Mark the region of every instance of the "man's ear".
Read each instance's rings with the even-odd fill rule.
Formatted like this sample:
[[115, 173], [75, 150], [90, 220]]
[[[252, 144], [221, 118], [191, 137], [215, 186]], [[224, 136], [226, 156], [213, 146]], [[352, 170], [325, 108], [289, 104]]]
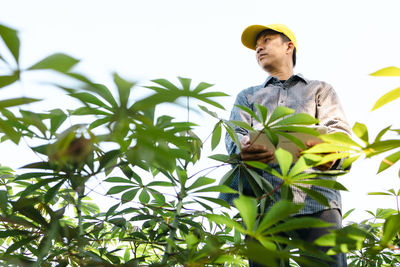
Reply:
[[287, 52], [289, 53], [293, 51], [294, 49], [294, 43], [292, 41], [288, 41], [290, 42], [287, 42]]

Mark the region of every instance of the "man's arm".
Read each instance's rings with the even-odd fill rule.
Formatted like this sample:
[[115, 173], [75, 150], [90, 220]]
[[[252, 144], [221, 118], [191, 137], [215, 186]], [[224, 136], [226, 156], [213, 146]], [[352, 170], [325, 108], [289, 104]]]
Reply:
[[329, 132], [341, 132], [351, 135], [351, 129], [346, 119], [342, 106], [338, 97], [331, 85], [325, 84], [325, 86], [321, 92], [317, 97], [317, 110], [316, 117], [319, 121], [319, 124], [327, 127]]
[[[351, 136], [351, 129], [345, 117], [344, 112], [339, 99], [337, 95], [331, 85], [325, 84], [325, 86], [321, 92], [317, 97], [317, 114], [316, 118], [319, 120], [319, 124], [328, 127], [328, 133], [337, 132], [342, 132], [350, 136]], [[317, 167], [319, 169], [323, 171], [331, 169], [341, 169], [343, 159], [335, 161], [329, 162], [324, 164]], [[313, 146], [316, 144], [310, 143], [306, 144], [308, 148]]]

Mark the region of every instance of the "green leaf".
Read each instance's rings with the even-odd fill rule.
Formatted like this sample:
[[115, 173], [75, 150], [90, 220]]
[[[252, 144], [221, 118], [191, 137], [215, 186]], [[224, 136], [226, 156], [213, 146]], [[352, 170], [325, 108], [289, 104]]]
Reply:
[[3, 25], [0, 25], [0, 35], [9, 50], [13, 56], [18, 65], [19, 59], [20, 41], [17, 34], [17, 31], [11, 28], [7, 27]]
[[318, 192], [308, 188], [300, 186], [296, 184], [294, 186], [300, 189], [305, 192], [309, 196], [321, 204], [327, 207], [331, 207], [330, 206], [328, 199], [322, 194]]
[[124, 203], [129, 202], [133, 200], [137, 194], [137, 193], [139, 190], [139, 188], [137, 188], [130, 190], [125, 192], [125, 193], [122, 194], [121, 199], [122, 203]]
[[301, 125], [310, 125], [318, 123], [319, 121], [315, 118], [308, 114], [302, 113], [298, 113], [288, 117], [287, 117], [275, 123], [273, 126], [290, 125], [296, 124]]
[[115, 183], [124, 183], [135, 184], [135, 183], [128, 179], [120, 177], [110, 177], [105, 180], [106, 182]]
[[397, 215], [392, 215], [386, 219], [386, 220], [383, 227], [383, 236], [381, 240], [380, 239], [380, 243], [385, 245], [389, 243], [395, 236], [397, 234], [400, 232], [400, 214], [395, 214]]
[[8, 230], [2, 231], [0, 231], [0, 238], [14, 237], [17, 236], [24, 236], [31, 235], [32, 233], [28, 231], [12, 229]]
[[231, 183], [235, 175], [236, 170], [237, 172], [238, 165], [236, 166], [230, 170], [225, 174], [224, 175], [221, 179], [219, 183], [221, 185], [225, 185], [229, 186]]
[[156, 203], [157, 201], [157, 205], [164, 205], [165, 203], [165, 198], [163, 194], [159, 192], [149, 188], [148, 190], [153, 197], [155, 201]]
[[110, 123], [110, 117], [106, 117], [93, 121], [89, 126], [89, 130], [94, 129], [104, 124], [106, 124]]
[[201, 96], [192, 96], [194, 97], [201, 101], [202, 101], [220, 109], [225, 110], [224, 106], [223, 106], [217, 102]]
[[300, 149], [305, 150], [307, 148], [300, 138], [298, 138], [295, 136], [291, 134], [283, 132], [279, 132], [278, 134], [284, 137], [299, 147]]
[[114, 214], [116, 210], [120, 205], [120, 203], [114, 205], [110, 208], [109, 208], [105, 215], [106, 217], [106, 221], [110, 215]]
[[277, 120], [283, 117], [294, 113], [294, 110], [286, 107], [284, 106], [280, 106], [276, 107], [271, 115], [271, 116], [267, 124], [268, 125]]
[[209, 158], [217, 161], [224, 162], [229, 162], [232, 158], [233, 157], [228, 155], [222, 154], [217, 154], [209, 156]]
[[201, 105], [198, 105], [200, 109], [207, 113], [213, 117], [219, 119], [218, 114], [215, 112], [209, 110], [205, 107]]
[[38, 238], [35, 235], [30, 237], [22, 239], [16, 242], [9, 246], [4, 254], [5, 255], [11, 254], [13, 252], [22, 247], [26, 245], [32, 241]]
[[190, 186], [185, 190], [190, 191], [199, 187], [211, 184], [215, 182], [215, 179], [213, 179], [205, 177], [201, 177], [197, 179], [196, 180], [191, 186]]
[[195, 201], [206, 209], [206, 210], [213, 211], [213, 208], [212, 207], [208, 205], [203, 202], [202, 202], [197, 199], [195, 199]]
[[50, 120], [51, 126], [50, 131], [54, 134], [57, 130], [67, 118], [67, 115], [60, 109], [55, 109], [50, 112]]
[[140, 194], [139, 197], [140, 202], [144, 203], [148, 203], [150, 200], [150, 196], [148, 192], [146, 191], [148, 190], [143, 189]]
[[360, 123], [356, 122], [352, 129], [355, 134], [367, 145], [369, 144], [368, 130], [365, 124]]
[[272, 226], [273, 225], [285, 219], [291, 215], [298, 212], [303, 206], [303, 205], [293, 203], [293, 202], [285, 200], [281, 200], [277, 202], [276, 202], [266, 214], [259, 225], [257, 229], [257, 233], [261, 233]]
[[205, 216], [209, 219], [209, 220], [218, 224], [221, 224], [231, 228], [234, 228], [242, 233], [246, 233], [247, 231], [237, 222], [223, 215], [209, 214]]
[[271, 142], [275, 147], [277, 147], [279, 142], [279, 138], [277, 134], [275, 134], [277, 133], [268, 128], [264, 128], [264, 131], [266, 135]]
[[118, 227], [125, 227], [126, 223], [126, 220], [125, 219], [121, 217], [116, 217], [118, 218], [113, 218], [108, 220], [108, 222], [112, 223], [113, 224]]
[[400, 158], [400, 151], [397, 152], [392, 154], [388, 156], [384, 159], [382, 161], [379, 167], [378, 173], [379, 173], [385, 170], [390, 167], [397, 162]]
[[22, 98], [18, 98], [8, 99], [0, 101], [0, 109], [2, 108], [6, 108], [16, 106], [27, 104], [35, 102], [40, 101], [40, 99], [35, 99], [31, 98], [21, 97]]
[[187, 91], [191, 91], [190, 90], [191, 79], [179, 77], [178, 78], [182, 86], [183, 90]]
[[100, 115], [109, 116], [110, 114], [102, 110], [94, 108], [88, 107], [81, 107], [75, 110], [70, 114], [75, 115]]
[[165, 186], [169, 187], [174, 186], [171, 182], [159, 181], [152, 181], [154, 182], [149, 182], [151, 183], [147, 184], [147, 187], [156, 186], [162, 186], [166, 187]]
[[26, 180], [32, 178], [36, 178], [48, 176], [54, 176], [54, 174], [53, 173], [37, 172], [28, 172], [30, 173], [26, 173], [19, 175], [17, 175], [14, 181], [22, 180]]
[[193, 91], [195, 93], [199, 93], [204, 90], [208, 88], [213, 86], [213, 84], [205, 83], [206, 82], [202, 82], [200, 83], [199, 83]]
[[307, 156], [305, 155], [300, 157], [291, 169], [289, 173], [289, 176], [292, 177], [308, 169], [313, 166], [314, 161], [307, 159]]
[[348, 191], [343, 185], [338, 182], [334, 180], [320, 179], [309, 179], [311, 180], [306, 180], [296, 181], [297, 184], [309, 184], [327, 188], [339, 190]]
[[132, 186], [128, 185], [130, 186], [117, 186], [110, 188], [106, 194], [109, 195], [116, 194], [129, 189], [133, 188], [133, 186]]
[[348, 152], [346, 151], [350, 150], [355, 150], [351, 148], [350, 147], [336, 144], [322, 143], [315, 145], [302, 153], [334, 153], [342, 151]]
[[254, 111], [247, 107], [242, 105], [236, 105], [234, 106], [240, 109], [249, 114], [252, 118], [261, 123], [263, 123], [261, 119], [258, 117]]
[[344, 220], [345, 219], [356, 209], [354, 208], [353, 208], [349, 210], [344, 214], [342, 219]]
[[210, 192], [230, 193], [237, 193], [237, 191], [227, 186], [223, 185], [218, 185], [216, 186], [212, 186], [201, 189], [193, 192], [193, 193]]
[[47, 203], [48, 203], [53, 200], [53, 199], [57, 194], [62, 185], [64, 184], [65, 180], [64, 178], [63, 180], [58, 183], [54, 186], [47, 190], [47, 191], [44, 196], [44, 202]]
[[398, 149], [396, 148], [400, 147], [400, 140], [385, 140], [375, 143], [373, 143], [369, 146], [364, 149], [364, 151], [367, 157], [375, 156], [375, 155], [394, 149]]
[[225, 123], [224, 122], [224, 126], [227, 132], [231, 138], [232, 140], [239, 149], [241, 149], [241, 146], [240, 141], [234, 129], [229, 125]]
[[218, 198], [214, 198], [202, 196], [196, 196], [199, 198], [212, 202], [216, 204], [224, 207], [230, 209], [230, 205], [224, 200]]
[[113, 74], [114, 82], [117, 85], [121, 107], [127, 108], [127, 106], [129, 98], [131, 88], [135, 85], [135, 82], [131, 82], [126, 80], [122, 78], [116, 73]]
[[262, 120], [263, 125], [266, 121], [268, 114], [268, 110], [265, 106], [257, 104], [255, 104], [256, 108], [260, 114], [262, 119]]
[[19, 77], [18, 73], [15, 73], [11, 75], [6, 75], [0, 76], [0, 88], [7, 86], [13, 83], [19, 79]]
[[108, 102], [112, 107], [117, 108], [118, 108], [118, 105], [112, 94], [108, 88], [105, 85], [88, 82], [82, 89], [87, 91], [94, 92], [100, 96]]
[[86, 104], [93, 104], [106, 109], [111, 110], [113, 109], [107, 105], [101, 100], [97, 97], [92, 94], [84, 92], [79, 92], [81, 93], [71, 93], [69, 94], [70, 96], [75, 98]]
[[278, 126], [273, 128], [273, 129], [282, 132], [280, 131], [289, 132], [297, 132], [304, 133], [315, 136], [319, 136], [320, 135], [318, 131], [315, 129], [311, 127], [305, 126]]
[[38, 129], [39, 129], [43, 136], [46, 136], [47, 128], [45, 124], [43, 122], [43, 118], [42, 114], [33, 112], [26, 110], [20, 110], [20, 112], [23, 116], [23, 121], [25, 125], [30, 125], [34, 126]]
[[211, 149], [213, 150], [217, 147], [220, 141], [222, 133], [221, 121], [219, 121], [215, 126], [213, 133], [212, 132]]
[[151, 81], [165, 87], [166, 88], [172, 91], [179, 91], [179, 88], [174, 85], [174, 84], [169, 81], [165, 79], [156, 79]]
[[29, 68], [27, 69], [30, 70], [38, 70], [49, 69], [64, 73], [67, 72], [80, 61], [68, 55], [61, 53], [56, 53], [45, 58], [35, 64]]
[[18, 144], [21, 137], [20, 133], [19, 133], [16, 131], [14, 129], [8, 122], [1, 119], [0, 120], [0, 132], [2, 132], [12, 141], [16, 144]]
[[30, 195], [30, 194], [44, 185], [45, 185], [51, 182], [57, 181], [61, 178], [56, 177], [54, 178], [50, 178], [41, 180], [26, 187], [25, 190], [23, 190], [21, 194], [21, 198], [26, 198], [26, 196]]
[[325, 163], [334, 161], [345, 158], [349, 157], [352, 154], [345, 152], [346, 153], [339, 152], [341, 153], [333, 153], [325, 155], [324, 155], [320, 161], [319, 160], [317, 165], [314, 166], [325, 164]]
[[289, 220], [279, 224], [266, 230], [263, 234], [264, 235], [269, 235], [279, 233], [286, 233], [286, 232], [295, 230], [300, 229], [318, 228], [322, 228], [332, 226], [334, 225], [331, 223], [326, 222], [320, 219], [309, 217], [300, 217], [298, 218], [290, 218]]
[[375, 72], [370, 74], [372, 76], [400, 76], [400, 68], [399, 68], [392, 66], [391, 67], [387, 67], [379, 70]]
[[270, 173], [275, 176], [282, 178], [282, 175], [274, 169], [268, 165], [258, 161], [245, 161], [246, 164], [252, 167], [260, 169]]
[[[255, 171], [251, 169], [246, 169], [247, 172], [256, 182], [264, 191], [265, 193], [273, 191], [274, 188], [272, 186], [269, 182]], [[274, 198], [272, 194], [269, 197], [273, 199]], [[277, 173], [274, 169], [273, 170]]]
[[8, 200], [8, 196], [7, 191], [3, 190], [0, 190], [0, 209], [2, 212], [6, 212]]
[[347, 158], [343, 160], [342, 167], [344, 169], [346, 169], [351, 166], [353, 162], [357, 160], [361, 155], [357, 155], [357, 156]]
[[44, 217], [42, 216], [41, 212], [34, 207], [35, 203], [35, 199], [31, 198], [20, 198], [17, 202], [13, 203], [12, 203], [14, 210], [14, 211], [18, 211], [25, 216], [35, 222], [41, 225], [41, 226], [48, 227], [48, 223]]
[[395, 100], [400, 97], [400, 87], [397, 88], [387, 93], [378, 99], [371, 111], [375, 110], [381, 107], [386, 104]]
[[242, 121], [238, 121], [232, 120], [230, 122], [238, 126], [239, 127], [243, 128], [250, 131], [256, 131], [247, 123]]
[[225, 93], [221, 92], [206, 92], [208, 93], [204, 93], [200, 95], [202, 97], [196, 97], [200, 99], [207, 97], [215, 97], [228, 96], [230, 96]]
[[179, 181], [182, 187], [184, 187], [186, 183], [187, 179], [188, 179], [186, 170], [183, 169], [179, 167], [177, 167], [176, 172], [178, 176]]
[[240, 214], [246, 226], [246, 228], [249, 232], [253, 231], [257, 216], [257, 203], [255, 199], [253, 198], [248, 197], [244, 195], [240, 195], [240, 197], [236, 199], [233, 200], [234, 204], [239, 211]]
[[392, 127], [390, 126], [387, 127], [380, 131], [376, 137], [374, 142], [378, 142], [381, 141], [382, 136]]
[[118, 149], [114, 150], [112, 150], [105, 153], [99, 160], [99, 166], [98, 170], [102, 170], [104, 168], [110, 167], [111, 164], [117, 160], [121, 153], [122, 152]]
[[391, 194], [386, 192], [369, 192], [368, 195], [387, 195], [391, 196]]
[[[254, 177], [250, 175], [246, 168], [242, 167], [240, 167], [239, 179], [241, 179], [239, 181], [244, 179], [247, 180], [250, 186], [253, 193], [253, 196], [257, 198], [262, 196], [263, 192], [261, 188], [262, 185], [259, 179], [258, 180], [259, 177], [254, 178]], [[240, 188], [240, 192], [243, 192], [242, 188]]]
[[275, 158], [276, 158], [278, 162], [283, 176], [285, 177], [289, 171], [291, 165], [293, 161], [293, 157], [291, 153], [281, 148], [278, 148], [275, 152]]

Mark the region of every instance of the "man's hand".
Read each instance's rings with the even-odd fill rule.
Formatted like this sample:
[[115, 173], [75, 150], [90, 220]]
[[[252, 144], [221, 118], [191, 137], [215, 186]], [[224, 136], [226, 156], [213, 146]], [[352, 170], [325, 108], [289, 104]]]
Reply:
[[245, 161], [258, 161], [267, 164], [275, 158], [274, 155], [273, 151], [267, 148], [266, 146], [251, 144], [248, 136], [244, 136], [241, 141], [242, 150], [240, 154], [242, 160]]
[[[316, 166], [317, 169], [321, 171], [326, 171], [331, 169], [335, 162], [336, 161], [332, 161], [328, 162], [318, 166]], [[320, 142], [311, 141], [307, 141], [305, 144], [307, 148], [308, 149], [320, 143]]]

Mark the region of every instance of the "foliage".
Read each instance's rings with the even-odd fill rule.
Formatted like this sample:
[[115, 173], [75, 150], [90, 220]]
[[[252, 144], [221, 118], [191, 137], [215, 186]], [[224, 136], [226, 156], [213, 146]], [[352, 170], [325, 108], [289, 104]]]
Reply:
[[[79, 103], [79, 107], [72, 109], [60, 108], [37, 113], [32, 106], [41, 99], [19, 97], [0, 101], [0, 125], [1, 141], [19, 144], [24, 140], [35, 145], [29, 147], [43, 160], [26, 164], [20, 174], [0, 164], [0, 259], [5, 266], [245, 266], [247, 257], [259, 261], [269, 261], [273, 267], [281, 260], [289, 260], [294, 264], [318, 264], [330, 258], [315, 247], [326, 244], [333, 248], [328, 253], [347, 252], [354, 266], [383, 266], [399, 262], [399, 210], [383, 209], [371, 214], [373, 219], [350, 225], [322, 237], [313, 244], [291, 239], [281, 233], [308, 227], [326, 227], [327, 223], [311, 218], [298, 218], [291, 216], [301, 209], [303, 205], [292, 203], [292, 188], [296, 187], [324, 205], [328, 205], [326, 198], [304, 185], [312, 185], [347, 190], [337, 181], [319, 179], [320, 171], [305, 171], [330, 161], [344, 159], [342, 167], [347, 167], [362, 156], [371, 157], [391, 151], [379, 166], [379, 172], [386, 170], [399, 160], [400, 139], [383, 139], [389, 131], [400, 134], [400, 129], [384, 128], [373, 141], [369, 140], [367, 126], [358, 122], [353, 128], [353, 133], [361, 140], [355, 141], [343, 134], [330, 134], [318, 136], [325, 142], [305, 151], [295, 164], [290, 153], [279, 148], [274, 153], [280, 167], [279, 172], [267, 165], [257, 162], [244, 162], [234, 155], [214, 155], [209, 157], [220, 162], [214, 169], [229, 164], [233, 166], [216, 184], [216, 179], [201, 175], [202, 171], [197, 168], [204, 142], [196, 135], [196, 124], [189, 121], [180, 121], [168, 115], [157, 116], [157, 108], [164, 104], [187, 100], [187, 112], [194, 108], [189, 106], [189, 99], [195, 99], [203, 104], [198, 107], [217, 121], [210, 135], [211, 148], [215, 149], [221, 141], [223, 129], [239, 144], [234, 125], [253, 131], [252, 127], [241, 122], [222, 119], [209, 108], [224, 109], [215, 99], [227, 94], [207, 91], [213, 85], [202, 82], [194, 86], [189, 78], [179, 78], [179, 85], [164, 79], [153, 80], [153, 85], [145, 87], [153, 93], [139, 99], [131, 93], [139, 89], [136, 83], [113, 73], [114, 90], [74, 71], [74, 67], [80, 61], [62, 53], [53, 54], [24, 69], [20, 64], [20, 43], [17, 31], [0, 24], [0, 35], [7, 51], [0, 55], [0, 62], [6, 71], [0, 75], [0, 89], [10, 86], [18, 86], [25, 72], [51, 71], [63, 78], [48, 81]], [[293, 110], [278, 106], [268, 118], [268, 110], [258, 105], [255, 111], [239, 106], [264, 125], [264, 131], [275, 145], [279, 135], [285, 136], [300, 147], [305, 148], [301, 141], [289, 135], [287, 130], [319, 135], [306, 126], [318, 122], [307, 114], [293, 114]], [[109, 188], [104, 198], [114, 200], [115, 204], [104, 207], [96, 204], [89, 197], [93, 180]], [[282, 180], [278, 188], [274, 188], [258, 174], [259, 169], [269, 172]], [[216, 193], [239, 193], [240, 197], [234, 201], [235, 209], [221, 199], [212, 196]], [[247, 179], [256, 195], [254, 199], [243, 195], [243, 179]], [[399, 97], [396, 89], [379, 101], [378, 107]], [[240, 173], [239, 192], [228, 187], [236, 173]], [[343, 174], [347, 171], [325, 171], [323, 176]], [[272, 193], [281, 190], [281, 201], [274, 201]], [[380, 194], [400, 196], [392, 189]], [[373, 75], [389, 75], [385, 70]], [[21, 109], [29, 103], [29, 110]], [[86, 122], [73, 124], [73, 120]], [[392, 67], [388, 72], [396, 74]], [[58, 81], [69, 80], [65, 84]], [[302, 257], [306, 254], [314, 257]]]

